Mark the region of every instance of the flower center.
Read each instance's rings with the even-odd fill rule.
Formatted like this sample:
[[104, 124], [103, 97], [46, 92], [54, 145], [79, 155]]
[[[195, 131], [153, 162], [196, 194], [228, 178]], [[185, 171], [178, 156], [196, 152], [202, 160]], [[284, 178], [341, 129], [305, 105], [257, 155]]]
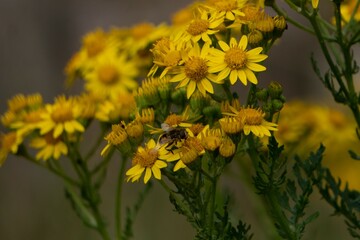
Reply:
[[165, 123], [169, 125], [170, 126], [175, 126], [181, 123], [182, 121], [182, 117], [178, 115], [174, 114], [170, 114], [166, 119], [164, 122]]
[[158, 151], [155, 149], [146, 149], [146, 150], [140, 153], [140, 152], [137, 153], [132, 161], [140, 165], [141, 167], [145, 167], [145, 168], [149, 167], [151, 168], [155, 163], [158, 158]]
[[71, 120], [73, 120], [73, 113], [71, 109], [72, 108], [67, 107], [63, 105], [60, 105], [55, 108], [51, 115], [52, 120], [57, 123], [62, 123]]
[[164, 62], [166, 66], [173, 66], [177, 65], [180, 60], [181, 60], [181, 56], [179, 51], [170, 51], [165, 57]]
[[186, 76], [192, 80], [197, 82], [200, 81], [206, 77], [208, 73], [208, 67], [205, 60], [201, 58], [197, 57], [191, 57], [185, 64], [185, 72]]
[[246, 53], [242, 49], [235, 47], [237, 48], [232, 48], [228, 50], [225, 54], [225, 62], [227, 63], [228, 67], [234, 70], [243, 68], [246, 64], [247, 59], [246, 57]]
[[44, 135], [44, 138], [48, 146], [49, 145], [55, 145], [62, 140], [59, 138], [55, 138], [53, 137], [53, 133], [52, 131]]
[[114, 83], [118, 80], [119, 74], [116, 68], [113, 66], [109, 64], [108, 65], [104, 65], [99, 68], [97, 74], [98, 72], [98, 77], [101, 82], [107, 85], [110, 85]]
[[249, 125], [261, 125], [263, 118], [263, 112], [259, 110], [248, 108], [246, 109], [241, 109], [238, 115], [241, 118], [244, 120], [244, 124]]
[[195, 20], [189, 24], [187, 31], [187, 32], [193, 36], [196, 36], [203, 33], [207, 31], [209, 26], [210, 25], [208, 21], [203, 19], [197, 19]]

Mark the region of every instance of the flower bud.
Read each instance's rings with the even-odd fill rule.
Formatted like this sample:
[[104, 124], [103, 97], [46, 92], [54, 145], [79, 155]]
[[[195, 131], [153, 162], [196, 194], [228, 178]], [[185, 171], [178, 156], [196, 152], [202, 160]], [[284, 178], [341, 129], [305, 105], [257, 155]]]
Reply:
[[279, 112], [283, 107], [283, 102], [277, 99], [274, 99], [271, 101], [272, 105], [272, 110], [275, 112]]
[[269, 94], [272, 99], [276, 99], [280, 97], [282, 93], [283, 89], [281, 85], [279, 84], [281, 83], [275, 82], [271, 82], [268, 87]]
[[229, 157], [233, 155], [235, 153], [236, 147], [232, 140], [228, 137], [225, 137], [222, 142], [222, 143], [219, 148], [219, 152], [221, 156], [225, 157]]
[[256, 97], [259, 101], [263, 101], [263, 102], [267, 101], [268, 97], [268, 90], [264, 88], [260, 89], [258, 89], [256, 93]]

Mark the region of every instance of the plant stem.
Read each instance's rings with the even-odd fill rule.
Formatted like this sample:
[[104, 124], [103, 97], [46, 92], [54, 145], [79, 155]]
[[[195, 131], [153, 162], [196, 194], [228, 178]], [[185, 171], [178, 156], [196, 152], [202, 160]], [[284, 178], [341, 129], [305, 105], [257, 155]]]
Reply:
[[117, 186], [116, 194], [115, 207], [115, 217], [116, 235], [117, 239], [120, 240], [122, 239], [121, 230], [122, 229], [121, 224], [121, 213], [122, 193], [123, 179], [125, 168], [127, 161], [128, 158], [127, 157], [123, 157], [122, 161], [118, 175]]

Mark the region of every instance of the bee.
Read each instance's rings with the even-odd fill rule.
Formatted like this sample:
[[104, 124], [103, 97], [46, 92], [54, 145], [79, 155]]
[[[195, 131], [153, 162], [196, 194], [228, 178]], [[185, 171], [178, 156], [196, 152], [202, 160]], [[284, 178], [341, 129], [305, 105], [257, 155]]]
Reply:
[[159, 144], [162, 145], [166, 144], [165, 149], [168, 150], [169, 150], [179, 142], [186, 139], [188, 136], [188, 134], [185, 128], [173, 128], [168, 125], [169, 124], [164, 123], [162, 124], [161, 125], [162, 129], [166, 132], [159, 136]]

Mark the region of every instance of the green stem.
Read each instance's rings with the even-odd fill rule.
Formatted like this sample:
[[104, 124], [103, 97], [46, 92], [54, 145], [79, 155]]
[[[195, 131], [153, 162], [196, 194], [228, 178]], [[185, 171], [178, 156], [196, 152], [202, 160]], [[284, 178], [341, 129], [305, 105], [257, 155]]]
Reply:
[[123, 178], [128, 157], [123, 157], [119, 172], [118, 176], [117, 185], [116, 197], [115, 204], [115, 215], [116, 233], [117, 239], [120, 240], [122, 239], [121, 230], [121, 214], [122, 194]]
[[111, 240], [109, 233], [107, 231], [106, 226], [102, 217], [100, 213], [98, 205], [100, 201], [99, 194], [93, 185], [91, 180], [92, 176], [90, 172], [86, 163], [79, 152], [77, 147], [70, 145], [69, 150], [69, 156], [76, 170], [83, 181], [82, 183], [83, 191], [82, 197], [87, 200], [97, 222], [97, 230], [104, 240]]
[[218, 176], [215, 176], [215, 177], [211, 183], [212, 183], [211, 188], [211, 197], [209, 209], [210, 214], [208, 223], [209, 227], [209, 230], [211, 238], [212, 240], [212, 235], [214, 224], [215, 207], [216, 207], [215, 203], [216, 197], [216, 192]]

